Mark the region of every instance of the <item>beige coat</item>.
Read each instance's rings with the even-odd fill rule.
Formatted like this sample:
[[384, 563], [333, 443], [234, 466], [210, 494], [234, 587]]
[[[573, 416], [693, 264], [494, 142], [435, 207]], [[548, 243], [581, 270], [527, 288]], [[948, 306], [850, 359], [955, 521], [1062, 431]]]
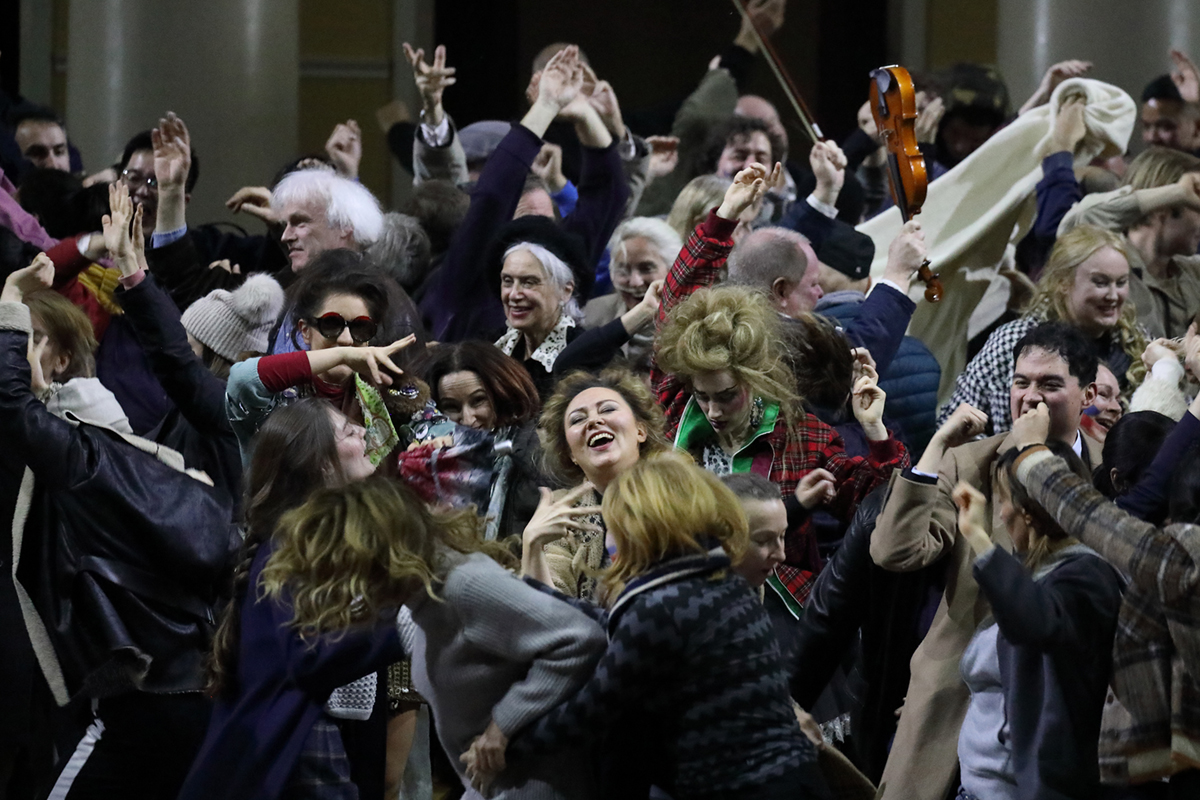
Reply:
[[[960, 480], [978, 489], [987, 499], [988, 534], [997, 545], [1011, 552], [1014, 548], [993, 497], [998, 456], [1011, 449], [1010, 432], [950, 449], [941, 462], [937, 485], [915, 481], [895, 471], [889, 487], [889, 495], [871, 537], [871, 557], [880, 567], [899, 572], [919, 570], [944, 558], [946, 588], [929, 631], [910, 661], [911, 679], [894, 742], [881, 780], [884, 800], [942, 800], [952, 789], [956, 774], [958, 735], [971, 696], [959, 673], [960, 657], [982, 620], [991, 612], [985, 598], [981, 595], [972, 573], [973, 557], [968, 542], [957, 533], [957, 510], [950, 495]], [[1100, 463], [1100, 446], [1083, 436], [1092, 465]]]

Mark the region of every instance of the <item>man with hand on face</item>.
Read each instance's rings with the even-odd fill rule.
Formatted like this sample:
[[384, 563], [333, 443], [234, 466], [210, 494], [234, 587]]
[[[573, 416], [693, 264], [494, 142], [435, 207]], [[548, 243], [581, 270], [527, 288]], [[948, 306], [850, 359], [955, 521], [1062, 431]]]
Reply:
[[[1011, 431], [978, 441], [970, 441], [983, 430], [988, 420], [982, 412], [964, 403], [936, 433], [916, 467], [893, 475], [887, 500], [871, 537], [871, 557], [881, 568], [906, 573], [940, 562], [945, 570], [945, 589], [928, 632], [911, 660], [911, 678], [895, 739], [882, 779], [885, 800], [939, 800], [954, 790], [959, 733], [971, 696], [959, 673], [960, 658], [979, 624], [990, 612], [972, 575], [972, 550], [958, 529], [957, 510], [950, 494], [962, 480], [988, 497], [987, 534], [1000, 548], [1014, 549], [1000, 516], [1001, 504], [993, 496], [998, 458], [1015, 445]], [[1033, 328], [1014, 346], [1015, 368], [1009, 397], [1013, 419], [1030, 414], [1045, 416], [1049, 437], [1071, 445], [1089, 468], [1100, 462], [1100, 445], [1079, 432], [1081, 413], [1094, 402], [1098, 359], [1086, 336], [1066, 323], [1054, 322]]]

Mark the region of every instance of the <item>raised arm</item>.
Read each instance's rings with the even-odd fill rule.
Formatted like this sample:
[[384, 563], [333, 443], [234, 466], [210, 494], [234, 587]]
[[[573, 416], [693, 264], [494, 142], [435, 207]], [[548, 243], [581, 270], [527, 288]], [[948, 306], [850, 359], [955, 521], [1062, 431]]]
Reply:
[[75, 427], [50, 413], [33, 392], [30, 353], [36, 353], [29, 308], [23, 303], [24, 295], [50, 287], [54, 274], [53, 264], [43, 253], [30, 266], [9, 274], [0, 293], [0, 436], [11, 463], [27, 465], [52, 486], [67, 487], [86, 475], [91, 455], [84, 451]]
[[1064, 461], [1043, 447], [1030, 447], [1016, 461], [1017, 477], [1032, 497], [1056, 519], [1066, 532], [1095, 550], [1115, 567], [1131, 577], [1132, 581], [1170, 607], [1194, 600], [1200, 577], [1200, 566], [1190, 551], [1173, 536], [1149, 523], [1136, 519], [1107, 500], [1088, 482], [1073, 473]]
[[958, 482], [957, 460], [951, 448], [970, 440], [981, 431], [986, 422], [986, 415], [964, 404], [936, 432], [915, 468], [893, 475], [887, 498], [871, 538], [870, 554], [873, 561], [882, 568], [899, 572], [915, 571], [935, 562], [954, 546], [958, 516], [950, 496]]
[[171, 400], [197, 431], [213, 435], [232, 433], [224, 408], [225, 384], [209, 371], [191, 349], [177, 309], [171, 299], [148, 275], [145, 263], [141, 205], [133, 214], [128, 190], [122, 183], [110, 184], [110, 214], [103, 217], [105, 243], [116, 267], [120, 270], [122, 290], [115, 293], [156, 376]]
[[523, 119], [503, 139], [484, 167], [475, 190], [466, 217], [454, 235], [441, 270], [422, 300], [421, 306], [430, 323], [431, 337], [441, 341], [455, 341], [481, 335], [502, 324], [501, 309], [487, 278], [485, 255], [492, 238], [500, 227], [513, 217], [530, 167], [542, 146], [541, 137], [562, 108], [575, 99], [583, 82], [577, 47], [569, 47], [556, 54], [542, 72], [537, 98]]
[[406, 57], [412, 68], [417, 89], [422, 101], [421, 119], [413, 141], [414, 186], [429, 180], [445, 179], [459, 186], [469, 180], [466, 156], [452, 120], [444, 112], [442, 101], [444, 90], [455, 83], [455, 68], [446, 66], [446, 50], [444, 44], [435, 47], [433, 64], [426, 63], [424, 49], [413, 49], [406, 41], [403, 45]]

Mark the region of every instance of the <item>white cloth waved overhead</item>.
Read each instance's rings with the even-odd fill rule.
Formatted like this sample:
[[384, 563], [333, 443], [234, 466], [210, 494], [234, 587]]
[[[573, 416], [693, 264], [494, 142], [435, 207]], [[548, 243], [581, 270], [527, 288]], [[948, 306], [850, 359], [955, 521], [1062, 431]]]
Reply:
[[[932, 268], [941, 275], [945, 290], [943, 301], [935, 305], [922, 301], [923, 285], [914, 281], [912, 296], [919, 301], [909, 332], [930, 347], [943, 368], [939, 402], [943, 402], [952, 390], [954, 380], [965, 366], [968, 322], [994, 278], [1008, 246], [1026, 235], [1036, 210], [1034, 191], [1042, 176], [1041, 161], [1050, 151], [1054, 119], [1064, 97], [1082, 91], [1088, 100], [1084, 115], [1088, 133], [1075, 151], [1075, 166], [1085, 166], [1092, 158], [1123, 154], [1136, 121], [1137, 107], [1131, 97], [1120, 88], [1095, 80], [1078, 78], [1065, 81], [1057, 87], [1048, 103], [1016, 118], [961, 163], [929, 185], [927, 199], [918, 220], [922, 223]], [[875, 242], [876, 256], [871, 269], [872, 277], [881, 277], [886, 265], [888, 247], [903, 225], [899, 209], [894, 207], [857, 227]]]

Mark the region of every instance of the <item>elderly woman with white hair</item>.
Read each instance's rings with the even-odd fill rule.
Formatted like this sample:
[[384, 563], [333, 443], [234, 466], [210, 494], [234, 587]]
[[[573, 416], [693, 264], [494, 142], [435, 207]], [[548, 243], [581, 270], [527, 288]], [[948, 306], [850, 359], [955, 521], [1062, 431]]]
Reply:
[[[682, 237], [666, 222], [652, 217], [635, 217], [625, 221], [618, 226], [609, 241], [610, 272], [615, 292], [593, 299], [584, 307], [584, 327], [590, 330], [607, 325], [633, 311], [640, 305], [655, 282], [664, 280], [670, 267], [682, 248]], [[647, 360], [653, 345], [653, 329], [649, 326], [652, 316], [638, 328], [630, 331], [629, 341], [622, 349], [629, 361], [635, 365]]]

